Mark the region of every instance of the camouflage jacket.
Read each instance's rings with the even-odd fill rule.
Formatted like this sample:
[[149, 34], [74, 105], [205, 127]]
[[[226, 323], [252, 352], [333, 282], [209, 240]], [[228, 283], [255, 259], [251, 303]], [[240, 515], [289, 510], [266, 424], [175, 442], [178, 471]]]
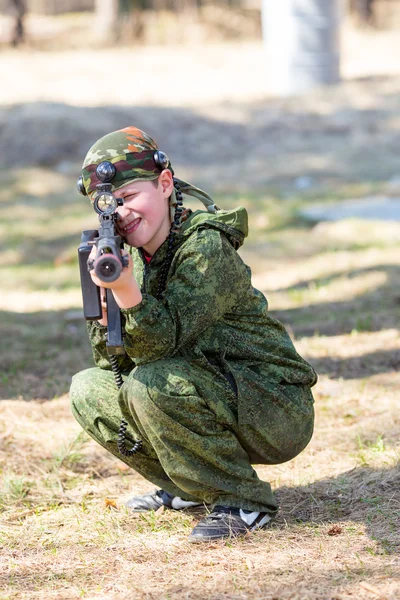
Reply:
[[[242, 244], [247, 232], [247, 211], [243, 207], [230, 211], [218, 211], [215, 215], [203, 210], [194, 211], [182, 226], [175, 238], [174, 254], [168, 275], [166, 287], [161, 300], [156, 299], [158, 282], [167, 250], [167, 241], [162, 245], [146, 265], [141, 249], [127, 247], [133, 258], [134, 275], [142, 291], [143, 298], [140, 304], [132, 308], [122, 310], [126, 356], [119, 359], [121, 369], [126, 372], [138, 365], [173, 356], [181, 356], [189, 360], [207, 360], [221, 364], [240, 361], [260, 366], [267, 377], [275, 381], [313, 386], [316, 381], [316, 375], [312, 367], [300, 357], [283, 325], [268, 314], [268, 304], [263, 294], [252, 286], [250, 268], [246, 266], [236, 250]], [[110, 369], [106, 348], [106, 328], [95, 322], [88, 322], [88, 330], [96, 365], [105, 369]]]

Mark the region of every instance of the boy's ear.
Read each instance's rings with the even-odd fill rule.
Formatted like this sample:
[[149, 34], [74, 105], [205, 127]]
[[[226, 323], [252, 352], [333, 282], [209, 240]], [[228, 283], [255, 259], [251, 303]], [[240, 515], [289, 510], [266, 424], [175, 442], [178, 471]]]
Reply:
[[174, 186], [172, 174], [168, 169], [164, 169], [161, 173], [159, 177], [159, 181], [162, 187], [163, 192], [166, 197], [169, 197], [172, 193]]

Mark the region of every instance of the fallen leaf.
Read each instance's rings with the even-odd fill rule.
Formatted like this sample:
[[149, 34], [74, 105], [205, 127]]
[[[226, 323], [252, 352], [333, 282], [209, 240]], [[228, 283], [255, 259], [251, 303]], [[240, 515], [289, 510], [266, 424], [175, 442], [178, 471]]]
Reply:
[[343, 528], [337, 525], [333, 525], [328, 531], [328, 535], [333, 536], [339, 535], [343, 532]]
[[124, 463], [122, 463], [117, 467], [119, 471], [124, 472], [131, 470], [131, 466], [130, 468], [127, 464]]

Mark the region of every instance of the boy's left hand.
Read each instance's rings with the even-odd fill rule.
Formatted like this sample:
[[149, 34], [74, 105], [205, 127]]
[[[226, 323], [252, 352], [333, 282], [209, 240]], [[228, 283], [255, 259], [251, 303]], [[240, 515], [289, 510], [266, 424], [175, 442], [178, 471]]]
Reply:
[[[106, 282], [99, 279], [96, 275], [94, 269], [91, 270], [90, 273], [92, 280], [98, 287], [110, 289], [114, 290], [127, 287], [131, 287], [132, 283], [132, 280], [135, 281], [133, 275], [133, 264], [131, 255], [124, 250], [121, 250], [121, 256], [127, 257], [128, 261], [128, 266], [123, 268], [119, 277], [114, 281], [110, 282]], [[96, 256], [96, 249], [94, 246], [89, 256], [89, 260], [94, 260]]]
[[[133, 263], [131, 255], [124, 250], [121, 250], [121, 255], [127, 257], [128, 261], [128, 266], [123, 268], [119, 277], [114, 282], [107, 282], [101, 281], [95, 274], [93, 269], [90, 272], [93, 282], [99, 287], [112, 290], [116, 302], [121, 309], [129, 309], [139, 304], [142, 300], [142, 295], [138, 285], [133, 275]], [[94, 258], [96, 254], [96, 250], [94, 247], [92, 251], [94, 255], [93, 257], [90, 254], [89, 258]]]

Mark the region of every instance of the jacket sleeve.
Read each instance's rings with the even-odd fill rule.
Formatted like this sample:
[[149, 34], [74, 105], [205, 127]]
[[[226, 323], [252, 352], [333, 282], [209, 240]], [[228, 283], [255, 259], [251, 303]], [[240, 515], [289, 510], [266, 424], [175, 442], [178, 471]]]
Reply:
[[[111, 370], [111, 365], [110, 363], [106, 345], [107, 327], [100, 324], [96, 321], [87, 321], [87, 327], [89, 338], [92, 348], [92, 352], [95, 364], [98, 367], [107, 370]], [[119, 367], [122, 372], [129, 372], [135, 366], [131, 358], [127, 354], [118, 356], [118, 361]]]
[[140, 304], [132, 308], [122, 310], [125, 320], [125, 347], [128, 355], [139, 362], [149, 362], [174, 355], [180, 348], [194, 340], [204, 331], [228, 312], [239, 302], [241, 286], [250, 284], [247, 268], [224, 235], [216, 230], [202, 229], [193, 233], [176, 253], [162, 301], [144, 293]]

